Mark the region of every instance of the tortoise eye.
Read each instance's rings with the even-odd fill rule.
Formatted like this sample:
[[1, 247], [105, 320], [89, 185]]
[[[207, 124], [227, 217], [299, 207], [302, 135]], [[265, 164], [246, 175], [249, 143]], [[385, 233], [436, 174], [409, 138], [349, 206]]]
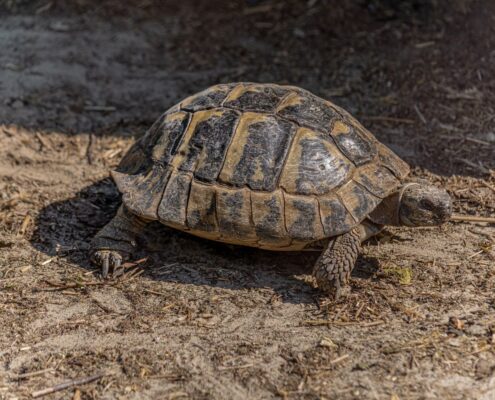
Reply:
[[421, 202], [420, 203], [421, 208], [428, 210], [428, 211], [432, 211], [434, 207], [434, 205], [431, 201], [422, 199], [424, 200], [419, 201]]

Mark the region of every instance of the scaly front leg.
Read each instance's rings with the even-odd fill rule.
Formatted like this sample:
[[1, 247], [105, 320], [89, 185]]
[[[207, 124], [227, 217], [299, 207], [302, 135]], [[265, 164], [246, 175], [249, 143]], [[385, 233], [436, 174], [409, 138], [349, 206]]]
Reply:
[[348, 291], [348, 282], [351, 274], [361, 250], [361, 243], [380, 232], [384, 226], [366, 219], [358, 226], [349, 232], [337, 237], [330, 241], [327, 247], [316, 262], [313, 270], [313, 274], [316, 279], [318, 285], [321, 289], [337, 299]]
[[335, 238], [329, 242], [328, 247], [323, 252], [315, 264], [313, 274], [316, 279], [318, 287], [336, 299], [340, 297], [346, 287], [353, 269], [361, 250], [362, 234], [362, 230], [360, 226], [353, 230]]

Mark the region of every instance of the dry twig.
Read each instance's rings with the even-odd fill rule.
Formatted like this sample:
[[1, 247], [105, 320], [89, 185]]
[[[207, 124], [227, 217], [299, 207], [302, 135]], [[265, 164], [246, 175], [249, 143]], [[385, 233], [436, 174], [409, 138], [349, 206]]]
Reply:
[[316, 320], [308, 320], [304, 321], [304, 325], [315, 326], [329, 325], [342, 326], [353, 326], [368, 327], [375, 326], [383, 324], [387, 323], [386, 322], [382, 320], [373, 321], [369, 322], [350, 322], [336, 321], [324, 320], [320, 320], [314, 319]]
[[45, 374], [45, 373], [54, 371], [54, 369], [52, 368], [48, 368], [46, 369], [40, 370], [22, 374], [17, 375], [13, 377], [13, 379], [18, 380], [25, 379], [41, 375]]
[[42, 390], [36, 391], [31, 394], [32, 397], [35, 398], [41, 397], [59, 391], [79, 385], [87, 384], [102, 378], [107, 374], [103, 373], [99, 373], [94, 375], [82, 378], [75, 379], [67, 381], [62, 383]]
[[451, 220], [454, 221], [476, 222], [480, 222], [495, 223], [495, 217], [474, 216], [468, 215], [461, 215], [455, 214], [457, 215], [452, 215]]

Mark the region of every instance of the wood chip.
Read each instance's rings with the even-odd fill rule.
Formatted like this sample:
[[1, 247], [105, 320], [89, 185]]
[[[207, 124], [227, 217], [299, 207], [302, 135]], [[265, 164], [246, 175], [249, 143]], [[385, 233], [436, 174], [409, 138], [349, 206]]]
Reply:
[[337, 348], [338, 346], [333, 342], [331, 338], [325, 337], [320, 341], [319, 346], [323, 347], [332, 348]]
[[24, 236], [28, 228], [32, 221], [32, 219], [30, 215], [26, 215], [24, 218], [22, 223], [18, 231], [18, 236]]
[[435, 45], [435, 42], [433, 41], [426, 41], [428, 42], [424, 42], [415, 44], [415, 47], [419, 49], [429, 47]]
[[345, 355], [339, 357], [331, 361], [330, 360], [330, 364], [336, 364], [340, 362], [345, 360], [345, 359], [349, 358], [350, 355], [349, 354], [345, 354]]
[[48, 258], [50, 259], [46, 260], [39, 265], [43, 266], [48, 265], [50, 263], [57, 258], [55, 257], [51, 257], [53, 258]]

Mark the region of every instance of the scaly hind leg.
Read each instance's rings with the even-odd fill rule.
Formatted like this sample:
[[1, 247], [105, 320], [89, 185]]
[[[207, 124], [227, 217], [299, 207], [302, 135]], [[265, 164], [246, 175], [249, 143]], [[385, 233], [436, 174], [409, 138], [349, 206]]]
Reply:
[[133, 254], [137, 247], [136, 240], [137, 236], [141, 233], [148, 221], [142, 219], [133, 214], [122, 205], [113, 219], [99, 231], [92, 241], [91, 246], [91, 261], [102, 269], [102, 277], [107, 278], [110, 272], [111, 277], [116, 277], [123, 273], [121, 266], [124, 260], [126, 260]]

